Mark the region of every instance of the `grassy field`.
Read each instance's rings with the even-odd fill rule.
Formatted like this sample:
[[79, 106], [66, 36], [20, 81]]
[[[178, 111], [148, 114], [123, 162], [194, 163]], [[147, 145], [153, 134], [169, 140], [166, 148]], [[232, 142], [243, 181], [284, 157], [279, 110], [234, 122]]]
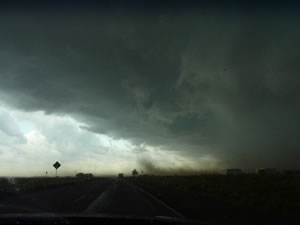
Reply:
[[237, 220], [248, 218], [253, 221], [272, 218], [272, 219], [297, 220], [300, 222], [300, 176], [291, 176], [275, 175], [271, 176], [251, 175], [229, 176], [221, 175], [202, 175], [200, 176], [140, 176], [136, 178], [129, 178], [134, 182], [161, 199], [180, 212], [189, 217], [209, 220], [217, 217], [221, 220]]
[[38, 190], [55, 187], [63, 185], [66, 185], [74, 183], [86, 181], [88, 179], [84, 178], [64, 177], [59, 177], [57, 178], [53, 177], [49, 178], [45, 177], [35, 177], [33, 178], [0, 178], [0, 196], [9, 195], [11, 195], [22, 192], [28, 192]]

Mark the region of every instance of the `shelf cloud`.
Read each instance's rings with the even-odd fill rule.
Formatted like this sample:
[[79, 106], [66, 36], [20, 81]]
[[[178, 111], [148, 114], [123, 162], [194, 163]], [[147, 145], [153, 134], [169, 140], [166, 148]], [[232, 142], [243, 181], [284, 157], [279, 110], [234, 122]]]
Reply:
[[[128, 11], [119, 9], [104, 11], [99, 10], [58, 12], [50, 11], [43, 13], [34, 12], [4, 13], [0, 22], [1, 35], [0, 40], [0, 100], [13, 109], [28, 112], [43, 111], [46, 115], [69, 116], [83, 124], [80, 129], [96, 134], [109, 136], [114, 140], [125, 140], [133, 146], [135, 155], [146, 151], [142, 146], [148, 146], [195, 159], [208, 156], [218, 162], [214, 167], [239, 167], [252, 169], [258, 167], [299, 167], [299, 156], [300, 71], [298, 43], [300, 38], [299, 15], [295, 10], [289, 9], [287, 13], [276, 10], [253, 10], [198, 8], [182, 10], [169, 10]], [[13, 123], [0, 123], [0, 130], [19, 139], [19, 131], [12, 131]], [[63, 140], [63, 135], [54, 138]]]

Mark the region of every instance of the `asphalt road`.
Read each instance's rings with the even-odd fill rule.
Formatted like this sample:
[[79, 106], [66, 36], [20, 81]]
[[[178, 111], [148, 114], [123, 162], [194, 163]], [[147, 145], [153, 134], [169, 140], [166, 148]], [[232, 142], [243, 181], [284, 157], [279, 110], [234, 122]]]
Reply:
[[170, 208], [159, 200], [135, 185], [123, 179], [97, 179], [90, 181], [70, 185], [66, 185], [39, 191], [8, 197], [0, 201], [0, 213], [36, 213], [40, 212], [59, 213], [76, 213], [93, 214], [97, 213], [104, 214], [125, 215], [144, 216], [157, 216], [180, 217], [182, 216]]

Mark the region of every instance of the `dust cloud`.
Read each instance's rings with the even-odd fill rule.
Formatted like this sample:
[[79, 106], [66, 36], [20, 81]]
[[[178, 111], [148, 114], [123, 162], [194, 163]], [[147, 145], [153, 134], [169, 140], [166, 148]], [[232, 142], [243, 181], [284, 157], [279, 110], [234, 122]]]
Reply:
[[187, 176], [198, 175], [203, 174], [201, 175], [208, 174], [219, 174], [221, 170], [215, 169], [211, 169], [195, 168], [190, 166], [172, 167], [169, 166], [167, 167], [160, 166], [148, 159], [140, 159], [138, 162], [139, 166], [145, 175], [154, 175], [169, 176], [176, 175]]

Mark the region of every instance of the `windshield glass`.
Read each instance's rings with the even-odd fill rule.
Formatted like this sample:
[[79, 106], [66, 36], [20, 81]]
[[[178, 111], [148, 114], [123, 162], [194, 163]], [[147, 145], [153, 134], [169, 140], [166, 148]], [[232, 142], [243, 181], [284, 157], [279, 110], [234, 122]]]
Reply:
[[0, 10], [0, 187], [0, 214], [23, 213], [27, 214], [52, 213], [59, 215], [65, 213], [151, 217], [160, 216], [194, 219], [213, 222], [228, 221], [240, 224], [265, 219], [285, 219], [300, 220], [300, 173], [299, 158], [300, 68], [299, 63], [300, 17], [298, 4], [237, 4], [221, 2], [210, 3], [169, 1], [164, 2], [120, 1], [109, 1], [100, 3], [54, 2], [47, 4], [19, 4], [3, 5]]

